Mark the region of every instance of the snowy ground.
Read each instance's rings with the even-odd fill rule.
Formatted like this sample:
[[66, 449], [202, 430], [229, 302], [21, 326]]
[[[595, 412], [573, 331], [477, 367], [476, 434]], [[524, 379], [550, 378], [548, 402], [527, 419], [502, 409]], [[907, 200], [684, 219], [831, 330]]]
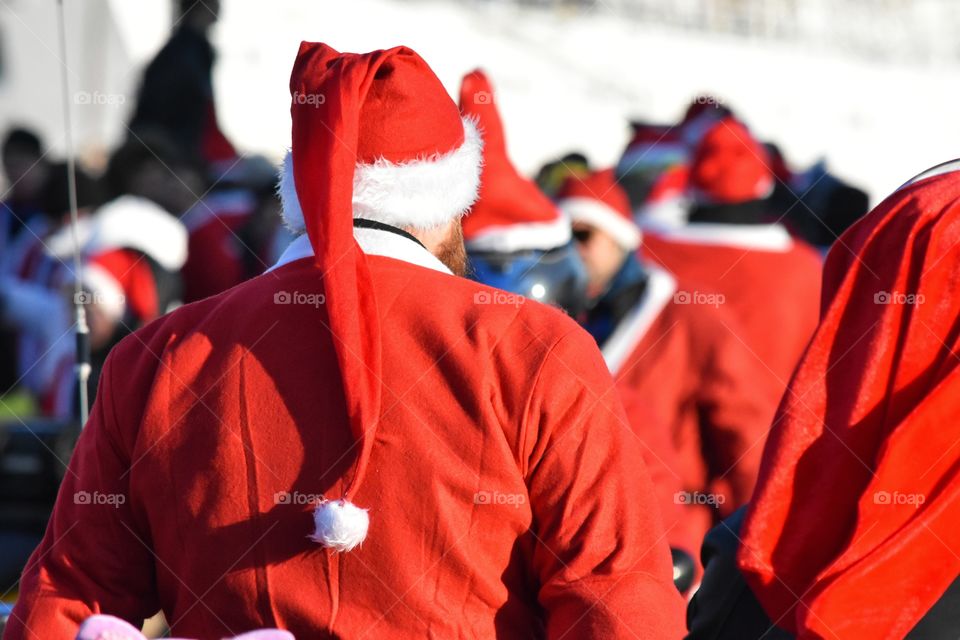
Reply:
[[[323, 40], [341, 49], [359, 51], [407, 43], [427, 58], [454, 97], [462, 74], [479, 65], [487, 69], [496, 84], [513, 157], [523, 171], [532, 172], [545, 160], [572, 149], [584, 150], [597, 164], [613, 164], [623, 148], [629, 117], [675, 121], [692, 95], [713, 92], [738, 111], [761, 137], [780, 143], [794, 164], [806, 165], [824, 154], [835, 171], [868, 188], [875, 202], [921, 169], [959, 155], [960, 121], [955, 115], [960, 98], [960, 65], [937, 67], [882, 64], [790, 45], [679, 31], [631, 22], [596, 10], [582, 17], [495, 3], [460, 3], [438, 0], [352, 0], [348, 2], [223, 0], [222, 20], [213, 33], [221, 54], [215, 76], [222, 125], [244, 151], [259, 152], [278, 160], [289, 141], [288, 76], [300, 39]], [[109, 3], [128, 60], [143, 63], [162, 43], [169, 25], [169, 0], [96, 0]], [[106, 115], [119, 122], [102, 130], [121, 132], [122, 110], [114, 109]], [[137, 73], [131, 73], [127, 95], [132, 106]], [[87, 50], [97, 48], [86, 28]], [[50, 56], [45, 44], [36, 55]], [[49, 131], [54, 144], [61, 132]]]
[[287, 84], [291, 62], [300, 39], [324, 40], [343, 50], [368, 50], [404, 43], [416, 48], [431, 64], [454, 97], [462, 74], [479, 65], [489, 70], [497, 87], [512, 155], [522, 169], [531, 173], [548, 158], [574, 148], [585, 150], [598, 164], [613, 164], [624, 146], [629, 116], [669, 121], [678, 118], [686, 102], [698, 92], [713, 92], [730, 103], [762, 137], [779, 142], [790, 158], [804, 165], [824, 154], [837, 172], [868, 187], [877, 200], [926, 167], [960, 155], [960, 119], [955, 117], [960, 98], [960, 67], [940, 68], [881, 65], [803, 50], [636, 25], [602, 14], [563, 18], [555, 14], [500, 5], [479, 6], [432, 1], [356, 0], [335, 3], [302, 1], [255, 3], [226, 0], [216, 36], [223, 52], [216, 79], [225, 128], [245, 147], [276, 155], [289, 139]]

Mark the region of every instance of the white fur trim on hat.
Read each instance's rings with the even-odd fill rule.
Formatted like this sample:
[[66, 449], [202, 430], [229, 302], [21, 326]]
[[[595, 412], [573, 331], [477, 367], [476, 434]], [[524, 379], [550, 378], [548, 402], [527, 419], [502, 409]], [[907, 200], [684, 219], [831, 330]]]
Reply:
[[[353, 191], [353, 215], [402, 228], [409, 227], [424, 229], [440, 226], [465, 214], [477, 198], [483, 159], [481, 136], [472, 118], [463, 117], [465, 140], [461, 146], [447, 153], [398, 164], [381, 159], [371, 163], [358, 163], [355, 168]], [[295, 232], [305, 231], [303, 214], [295, 188], [292, 153], [288, 152], [283, 164], [278, 191], [281, 199], [284, 223]]]
[[571, 239], [570, 219], [563, 215], [557, 217], [554, 221], [541, 223], [527, 223], [489, 227], [479, 234], [466, 241], [466, 248], [471, 251], [487, 251], [505, 253], [528, 250], [552, 250], [566, 245]]
[[117, 198], [99, 208], [91, 220], [90, 235], [84, 250], [92, 254], [114, 249], [125, 248], [139, 250], [153, 259], [165, 269], [172, 271], [179, 270], [187, 259], [188, 233], [186, 227], [176, 218], [148, 199], [130, 195], [126, 195]]
[[574, 222], [579, 222], [595, 226], [608, 234], [616, 241], [619, 246], [628, 251], [636, 249], [639, 245], [641, 240], [641, 231], [635, 223], [626, 219], [616, 211], [601, 201], [590, 198], [580, 197], [572, 197], [560, 201], [559, 206]]

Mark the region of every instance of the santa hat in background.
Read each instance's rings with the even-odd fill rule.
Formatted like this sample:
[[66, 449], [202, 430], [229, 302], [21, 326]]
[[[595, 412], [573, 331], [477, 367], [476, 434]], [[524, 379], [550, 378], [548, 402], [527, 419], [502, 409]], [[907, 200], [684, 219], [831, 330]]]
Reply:
[[616, 167], [616, 176], [621, 178], [632, 173], [653, 171], [658, 173], [666, 169], [689, 161], [690, 153], [688, 145], [684, 142], [679, 129], [666, 125], [659, 125], [643, 123], [632, 123], [633, 135]]
[[654, 183], [644, 203], [634, 211], [638, 224], [656, 226], [677, 227], [686, 224], [688, 220], [690, 207], [690, 200], [688, 192], [690, 171], [688, 166], [679, 165], [669, 169], [661, 174]]
[[502, 121], [496, 106], [492, 86], [486, 75], [480, 70], [476, 70], [463, 77], [460, 94], [460, 109], [464, 115], [476, 119], [483, 133], [484, 141], [483, 153], [484, 161], [478, 200], [463, 223], [466, 246], [472, 251], [487, 251], [507, 253], [523, 250], [550, 250], [567, 244], [571, 240], [570, 223], [532, 181], [520, 175], [508, 157]]
[[625, 250], [632, 251], [639, 246], [641, 239], [640, 228], [633, 222], [629, 201], [626, 194], [617, 182], [612, 168], [595, 172], [584, 178], [570, 177], [558, 193], [558, 203], [561, 209], [572, 221], [587, 224], [602, 230], [609, 235]]
[[375, 289], [367, 263], [353, 236], [353, 216], [400, 227], [424, 229], [442, 225], [463, 215], [475, 200], [481, 165], [481, 144], [475, 127], [459, 111], [428, 64], [410, 48], [400, 47], [363, 54], [341, 53], [322, 43], [302, 42], [291, 76], [292, 151], [284, 165], [280, 189], [285, 219], [293, 229], [306, 229], [324, 285], [328, 325], [336, 352], [352, 434], [360, 446], [353, 473], [345, 479], [341, 497], [323, 502], [314, 511], [315, 531], [311, 539], [334, 551], [349, 551], [365, 539], [370, 520], [367, 511], [350, 502], [360, 488], [370, 457], [381, 410], [381, 338]]
[[743, 124], [730, 116], [715, 123], [704, 136], [695, 151], [690, 170], [690, 192], [696, 203], [704, 205], [729, 205], [764, 199], [772, 193], [774, 186], [774, 178], [766, 148], [756, 140]]

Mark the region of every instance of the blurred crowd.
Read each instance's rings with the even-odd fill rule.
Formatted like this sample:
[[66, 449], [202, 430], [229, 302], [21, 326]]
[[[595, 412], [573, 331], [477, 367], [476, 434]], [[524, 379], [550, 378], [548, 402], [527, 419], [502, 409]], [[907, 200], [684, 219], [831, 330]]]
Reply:
[[[615, 167], [598, 167], [576, 150], [543, 166], [532, 180], [520, 174], [509, 159], [493, 84], [478, 70], [463, 78], [460, 110], [478, 121], [484, 137], [484, 164], [479, 200], [462, 223], [471, 277], [517, 297], [560, 306], [594, 337], [615, 379], [633, 431], [642, 442], [677, 565], [687, 573], [680, 589], [688, 591], [700, 576], [699, 547], [709, 528], [748, 502], [756, 482], [764, 441], [784, 389], [817, 324], [822, 255], [841, 233], [868, 210], [868, 194], [831, 174], [823, 163], [798, 169], [774, 143], [758, 139], [733, 109], [714, 96], [697, 96], [674, 123], [631, 122], [631, 138]], [[146, 69], [127, 135], [98, 176], [79, 168], [74, 185], [80, 225], [71, 225], [71, 190], [66, 163], [52, 160], [41, 137], [26, 128], [12, 128], [3, 139], [2, 162], [8, 189], [0, 214], [0, 394], [26, 397], [34, 415], [71, 420], [78, 413], [74, 334], [74, 305], [83, 304], [90, 328], [92, 358], [91, 398], [107, 353], [124, 337], [175, 307], [214, 295], [260, 274], [275, 262], [293, 236], [280, 222], [276, 168], [265, 159], [240, 155], [218, 126], [211, 77], [215, 54], [206, 34], [216, 18], [216, 2], [185, 2], [172, 37]], [[78, 246], [83, 267], [78, 275], [72, 258]]]
[[[76, 173], [76, 203], [81, 221], [75, 239], [70, 216], [70, 194], [66, 161], [54, 161], [38, 133], [17, 126], [6, 133], [2, 146], [3, 171], [8, 187], [0, 214], [0, 388], [7, 398], [16, 393], [38, 415], [68, 419], [77, 416], [76, 354], [72, 332], [75, 302], [84, 304], [90, 329], [93, 368], [91, 393], [95, 390], [97, 375], [109, 349], [123, 337], [176, 306], [212, 295], [265, 271], [291, 238], [281, 227], [275, 190], [276, 170], [266, 158], [240, 156], [217, 125], [211, 75], [215, 55], [206, 34], [216, 18], [217, 3], [184, 2], [173, 35], [144, 72], [137, 105], [128, 125], [126, 139], [111, 153], [106, 168], [95, 176], [80, 167]], [[81, 294], [74, 294], [77, 277], [72, 259], [78, 242], [82, 257]]]

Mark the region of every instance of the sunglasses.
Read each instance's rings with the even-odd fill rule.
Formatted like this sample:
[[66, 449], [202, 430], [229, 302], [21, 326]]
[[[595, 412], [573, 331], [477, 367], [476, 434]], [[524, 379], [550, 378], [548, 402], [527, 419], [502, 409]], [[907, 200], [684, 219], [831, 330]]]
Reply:
[[574, 240], [582, 244], [588, 243], [593, 233], [593, 229], [583, 228], [573, 229], [572, 233]]

